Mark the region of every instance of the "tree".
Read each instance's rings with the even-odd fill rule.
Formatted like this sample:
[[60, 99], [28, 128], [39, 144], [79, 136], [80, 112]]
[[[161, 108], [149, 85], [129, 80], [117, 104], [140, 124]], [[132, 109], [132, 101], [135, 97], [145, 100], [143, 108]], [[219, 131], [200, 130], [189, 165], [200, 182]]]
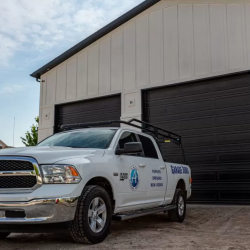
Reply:
[[35, 126], [34, 123], [31, 127], [31, 132], [27, 131], [25, 135], [26, 138], [21, 137], [21, 139], [24, 145], [28, 147], [31, 146], [36, 146], [38, 142], [38, 129], [39, 121], [39, 117], [36, 117], [35, 120], [37, 124]]

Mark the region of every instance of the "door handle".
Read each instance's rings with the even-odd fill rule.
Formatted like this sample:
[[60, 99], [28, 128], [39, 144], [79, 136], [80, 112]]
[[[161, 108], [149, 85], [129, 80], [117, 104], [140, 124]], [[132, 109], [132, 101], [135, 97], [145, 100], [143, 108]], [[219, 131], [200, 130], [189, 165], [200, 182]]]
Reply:
[[165, 168], [166, 170], [166, 166], [161, 166], [160, 169], [164, 170]]
[[142, 168], [146, 167], [146, 164], [139, 164], [138, 166]]

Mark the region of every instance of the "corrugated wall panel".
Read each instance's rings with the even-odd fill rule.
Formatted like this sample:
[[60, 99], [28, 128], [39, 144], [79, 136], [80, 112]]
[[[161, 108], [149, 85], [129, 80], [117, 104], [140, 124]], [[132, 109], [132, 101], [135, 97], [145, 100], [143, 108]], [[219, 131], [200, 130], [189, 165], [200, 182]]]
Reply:
[[79, 54], [78, 58], [77, 71], [77, 96], [78, 98], [87, 96], [88, 82], [88, 55], [86, 51], [83, 53]]
[[245, 18], [246, 32], [246, 36], [247, 50], [248, 62], [248, 66], [250, 66], [250, 4], [246, 4], [245, 7]]
[[65, 100], [66, 92], [66, 85], [67, 79], [66, 68], [67, 70], [66, 64], [63, 64], [62, 66], [57, 69], [57, 76], [56, 93], [56, 101], [63, 101]]
[[99, 62], [100, 66], [100, 70], [99, 75], [100, 73], [99, 80], [99, 93], [109, 93], [111, 90], [111, 42], [110, 37], [106, 37], [100, 44], [100, 60]]
[[121, 30], [112, 35], [111, 42], [111, 90], [113, 91], [118, 90], [122, 90], [123, 82], [123, 30]]
[[212, 72], [216, 72], [225, 71], [227, 68], [227, 43], [226, 20], [226, 6], [223, 4], [211, 4], [210, 7], [210, 22], [211, 44], [211, 52], [212, 68]]
[[179, 62], [178, 53], [178, 10], [177, 6], [171, 6], [173, 7], [165, 8], [163, 12], [164, 14], [164, 65], [165, 81], [169, 81], [178, 79], [179, 76], [178, 67]]
[[98, 94], [99, 82], [99, 44], [97, 44], [89, 49], [88, 56], [88, 95], [93, 95]]
[[56, 72], [55, 70], [51, 72], [47, 75], [46, 84], [46, 105], [53, 105], [55, 102], [56, 92], [55, 94], [56, 90]]
[[244, 5], [240, 4], [229, 4], [231, 5], [227, 5], [227, 16], [228, 38], [229, 60], [229, 65], [230, 69], [234, 69], [241, 68], [245, 66], [245, 49], [244, 51], [245, 46], [244, 42], [245, 24], [243, 21], [244, 11]]
[[41, 90], [40, 95], [40, 106], [45, 106], [46, 104], [46, 95], [47, 89], [46, 91], [47, 86], [46, 75], [45, 75], [41, 77], [41, 83], [40, 92]]
[[149, 19], [150, 41], [150, 84], [153, 84], [163, 82], [163, 19], [162, 10], [158, 10], [160, 11], [155, 11], [150, 13]]
[[209, 25], [209, 16], [208, 5], [206, 4], [198, 4], [193, 6], [193, 10], [194, 32], [194, 39], [195, 71], [195, 75], [198, 76], [209, 74], [211, 72], [210, 55], [210, 46]]
[[136, 26], [136, 75], [137, 87], [150, 84], [149, 83], [149, 24], [148, 15], [145, 15], [137, 19]]
[[77, 59], [76, 57], [71, 60], [67, 62], [67, 82], [66, 95], [66, 99], [70, 99], [69, 100], [77, 98], [76, 97], [76, 93], [77, 75]]
[[193, 42], [193, 24], [192, 5], [190, 4], [181, 4], [178, 8], [178, 12], [179, 32], [179, 70], [180, 78], [188, 78], [193, 76], [194, 74], [194, 63]]
[[133, 21], [131, 24], [127, 25], [124, 29], [124, 74], [124, 89], [127, 90], [132, 90], [136, 88], [135, 81], [136, 61], [135, 55], [136, 45], [135, 41], [136, 37], [136, 31], [135, 24]]

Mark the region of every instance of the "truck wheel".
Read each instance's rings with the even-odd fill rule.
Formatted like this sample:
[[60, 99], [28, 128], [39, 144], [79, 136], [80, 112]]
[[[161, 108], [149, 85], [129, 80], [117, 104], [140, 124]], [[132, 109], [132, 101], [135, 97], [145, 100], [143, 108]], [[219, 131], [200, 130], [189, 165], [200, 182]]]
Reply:
[[186, 213], [186, 199], [185, 194], [181, 189], [177, 189], [176, 192], [174, 199], [172, 203], [174, 205], [176, 205], [176, 208], [172, 210], [168, 211], [168, 216], [170, 220], [174, 222], [178, 222], [182, 223], [184, 221]]
[[8, 237], [11, 233], [0, 232], [0, 240], [2, 240]]
[[108, 194], [102, 187], [98, 186], [86, 186], [79, 200], [77, 209], [74, 221], [71, 222], [70, 229], [70, 233], [73, 239], [77, 243], [92, 244], [96, 244], [104, 241], [108, 234], [110, 228], [112, 216], [112, 211], [111, 202], [110, 198]]

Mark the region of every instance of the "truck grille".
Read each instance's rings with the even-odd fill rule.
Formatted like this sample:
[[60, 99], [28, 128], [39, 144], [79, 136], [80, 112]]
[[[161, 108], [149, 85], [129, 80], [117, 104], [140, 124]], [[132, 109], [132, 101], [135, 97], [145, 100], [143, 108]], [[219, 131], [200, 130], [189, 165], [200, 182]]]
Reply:
[[17, 188], [31, 188], [35, 186], [37, 182], [36, 177], [37, 176], [3, 176], [1, 177], [0, 178], [0, 189]]
[[4, 160], [0, 160], [0, 172], [7, 171], [23, 171], [34, 170], [33, 164], [31, 162], [25, 161]]
[[38, 165], [34, 159], [29, 158], [25, 158], [25, 160], [21, 160], [24, 158], [10, 157], [5, 157], [7, 159], [3, 159], [4, 157], [0, 157], [0, 192], [2, 188], [3, 189], [30, 189], [36, 186], [37, 184], [37, 177]]

